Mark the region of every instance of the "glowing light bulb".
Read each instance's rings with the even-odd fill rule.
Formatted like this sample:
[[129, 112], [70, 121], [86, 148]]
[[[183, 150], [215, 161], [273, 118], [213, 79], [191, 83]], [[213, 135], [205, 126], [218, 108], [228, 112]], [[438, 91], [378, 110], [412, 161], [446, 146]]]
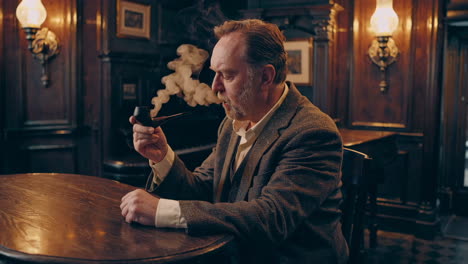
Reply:
[[392, 6], [392, 0], [377, 0], [376, 10], [375, 11], [371, 18], [371, 28], [374, 32], [376, 36], [391, 36], [396, 29], [397, 29], [399, 20], [397, 15]]
[[16, 10], [16, 14], [17, 18], [20, 22], [23, 28], [40, 28], [42, 24], [45, 20], [47, 16], [47, 13], [45, 8], [41, 1], [42, 0], [22, 0], [18, 6]]

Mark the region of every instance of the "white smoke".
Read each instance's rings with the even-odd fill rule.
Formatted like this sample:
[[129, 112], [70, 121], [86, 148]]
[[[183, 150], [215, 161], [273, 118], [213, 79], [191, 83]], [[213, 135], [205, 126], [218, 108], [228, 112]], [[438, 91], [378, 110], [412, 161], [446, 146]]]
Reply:
[[163, 104], [168, 102], [171, 95], [179, 94], [190, 106], [194, 107], [197, 105], [204, 105], [206, 106], [215, 103], [219, 104], [221, 101], [211, 89], [209, 85], [202, 83], [198, 80], [192, 78], [192, 74], [198, 76], [203, 67], [204, 63], [209, 56], [208, 52], [193, 45], [187, 44], [183, 44], [177, 48], [177, 53], [180, 57], [168, 63], [167, 67], [175, 72], [166, 76], [161, 79], [166, 88], [157, 91], [157, 96], [152, 98], [152, 103], [155, 107], [151, 111], [151, 116], [156, 117]]

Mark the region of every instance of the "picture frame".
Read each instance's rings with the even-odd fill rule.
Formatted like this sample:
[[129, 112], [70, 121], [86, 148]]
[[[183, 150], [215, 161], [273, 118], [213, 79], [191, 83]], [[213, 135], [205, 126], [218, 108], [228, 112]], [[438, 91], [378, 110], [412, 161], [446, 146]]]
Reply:
[[289, 40], [284, 42], [285, 51], [286, 51], [288, 55], [288, 59], [287, 63], [288, 67], [287, 77], [286, 79], [298, 85], [312, 85], [312, 41], [311, 37], [306, 39], [295, 39]]
[[136, 92], [137, 90], [137, 84], [135, 83], [123, 83], [122, 86], [122, 96], [123, 100], [136, 100], [137, 98]]
[[151, 6], [133, 2], [118, 0], [117, 5], [117, 36], [123, 38], [139, 38], [150, 39], [151, 11]]

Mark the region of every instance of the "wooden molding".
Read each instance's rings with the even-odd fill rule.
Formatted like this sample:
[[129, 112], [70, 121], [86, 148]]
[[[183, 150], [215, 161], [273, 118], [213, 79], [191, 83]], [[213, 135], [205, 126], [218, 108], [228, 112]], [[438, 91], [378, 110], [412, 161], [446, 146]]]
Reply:
[[406, 128], [406, 125], [404, 124], [398, 123], [394, 123], [376, 122], [363, 122], [355, 121], [357, 122], [353, 122], [350, 124], [354, 127], [368, 127], [387, 128]]

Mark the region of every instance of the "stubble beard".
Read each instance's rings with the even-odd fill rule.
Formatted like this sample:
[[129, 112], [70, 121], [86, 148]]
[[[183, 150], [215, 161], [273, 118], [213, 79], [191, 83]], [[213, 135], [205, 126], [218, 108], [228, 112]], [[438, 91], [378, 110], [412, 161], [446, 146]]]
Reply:
[[253, 98], [255, 89], [254, 84], [254, 72], [252, 69], [248, 69], [248, 80], [245, 84], [243, 88], [241, 93], [238, 97], [237, 104], [235, 105], [231, 104], [231, 101], [226, 98], [226, 102], [228, 106], [223, 105], [225, 112], [228, 117], [232, 119], [241, 121], [246, 120], [247, 113], [249, 108], [249, 99]]

